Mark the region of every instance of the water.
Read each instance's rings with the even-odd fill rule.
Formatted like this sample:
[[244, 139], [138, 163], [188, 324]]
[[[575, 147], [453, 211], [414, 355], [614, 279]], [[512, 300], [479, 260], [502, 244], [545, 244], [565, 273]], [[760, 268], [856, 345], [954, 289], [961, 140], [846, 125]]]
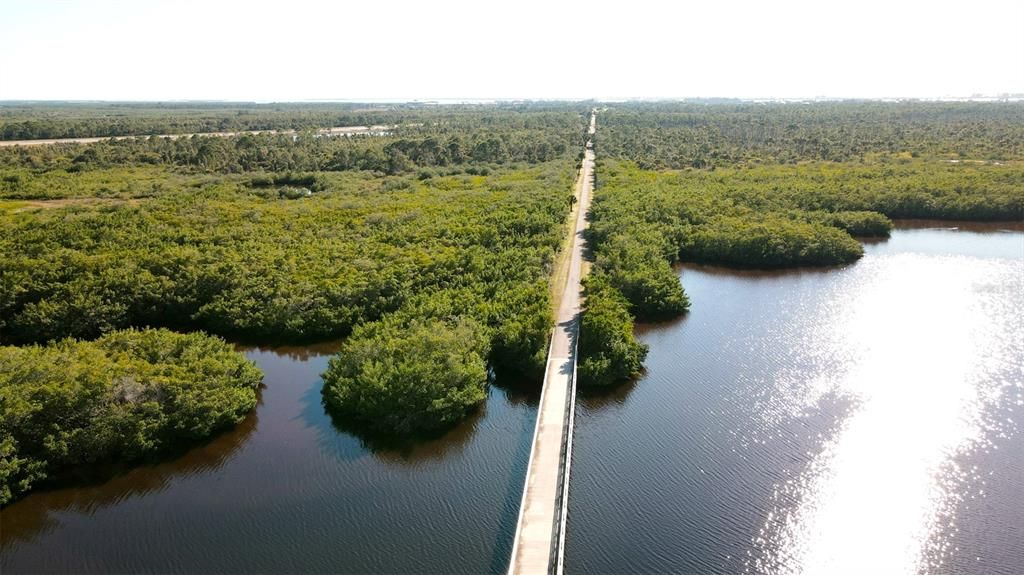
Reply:
[[406, 450], [372, 450], [355, 437], [333, 428], [320, 403], [321, 374], [334, 345], [308, 348], [246, 351], [267, 374], [258, 409], [235, 430], [169, 463], [140, 468], [96, 486], [34, 493], [0, 512], [0, 572], [126, 573], [299, 572], [480, 573], [504, 571], [510, 554], [538, 397], [494, 388], [482, 412], [441, 439]]
[[566, 564], [570, 572], [829, 573], [1024, 573], [1024, 253], [1024, 233], [1001, 231], [999, 226], [982, 226], [966, 231], [919, 223], [883, 242], [867, 245], [864, 260], [843, 269], [778, 273], [735, 272], [712, 268], [686, 268], [680, 273], [694, 308], [683, 321], [643, 328], [641, 338], [651, 346], [645, 377], [610, 396], [584, 399], [577, 413]]
[[[1024, 359], [1024, 232], [1006, 233], [996, 226], [960, 231], [919, 225], [869, 246], [862, 262], [838, 270], [761, 273], [690, 267], [680, 272], [694, 308], [682, 321], [643, 328], [641, 338], [652, 346], [646, 377], [607, 396], [582, 398], [577, 413], [566, 566], [573, 573], [667, 572], [772, 573], [853, 572], [1024, 573]], [[402, 450], [373, 448], [333, 427], [320, 404], [320, 376], [333, 345], [296, 349], [246, 350], [267, 374], [260, 406], [239, 428], [168, 463], [139, 468], [96, 485], [34, 493], [0, 512], [0, 573], [295, 572], [502, 573], [508, 562], [538, 397], [495, 388], [482, 412], [440, 440]]]

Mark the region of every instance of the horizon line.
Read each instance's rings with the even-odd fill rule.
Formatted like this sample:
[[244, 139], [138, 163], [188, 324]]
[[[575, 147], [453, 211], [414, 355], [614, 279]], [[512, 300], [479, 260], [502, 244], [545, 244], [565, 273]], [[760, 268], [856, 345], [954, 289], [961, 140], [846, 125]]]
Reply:
[[724, 96], [680, 96], [672, 97], [650, 96], [610, 96], [579, 98], [547, 97], [433, 97], [399, 98], [323, 98], [287, 99], [188, 98], [148, 99], [60, 98], [10, 98], [0, 99], [0, 105], [18, 103], [70, 103], [75, 104], [98, 103], [230, 103], [263, 105], [268, 104], [336, 103], [365, 104], [471, 104], [534, 102], [588, 102], [611, 103], [638, 102], [689, 102], [725, 101], [758, 103], [789, 102], [911, 102], [915, 101], [930, 102], [1009, 102], [1024, 101], [1024, 92], [1005, 92], [996, 94], [974, 94], [967, 96], [880, 96], [866, 97], [844, 96], [770, 96], [748, 97]]

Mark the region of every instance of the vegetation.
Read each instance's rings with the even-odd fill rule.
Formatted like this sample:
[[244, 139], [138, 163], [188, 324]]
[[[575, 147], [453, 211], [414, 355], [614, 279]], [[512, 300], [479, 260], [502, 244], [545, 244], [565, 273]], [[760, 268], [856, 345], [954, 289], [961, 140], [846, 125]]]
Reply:
[[[887, 217], [987, 217], [991, 219], [1024, 219], [1024, 190], [1015, 182], [1024, 181], [1024, 167], [941, 164], [916, 159], [898, 166], [850, 164], [803, 164], [791, 166], [761, 166], [694, 171], [643, 171], [634, 165], [608, 160], [600, 164], [601, 187], [593, 205], [591, 235], [599, 266], [622, 272], [640, 260], [653, 261], [658, 253], [665, 262], [692, 261], [734, 266], [768, 268], [849, 263], [861, 256], [862, 249], [851, 236], [887, 236], [892, 225]], [[615, 283], [635, 306], [640, 301], [619, 283]], [[623, 249], [625, 242], [639, 242], [644, 245]]]
[[414, 320], [407, 324], [388, 320], [360, 327], [346, 343], [340, 353], [332, 359], [324, 376], [323, 399], [334, 415], [373, 431], [391, 434], [404, 434], [430, 432], [453, 424], [486, 399], [488, 338], [484, 329], [472, 320], [460, 319], [452, 323], [434, 318], [427, 320]]
[[274, 340], [314, 340], [346, 336], [355, 326], [398, 310], [416, 294], [462, 288], [493, 300], [478, 312], [489, 326], [503, 326], [501, 349], [518, 345], [520, 334], [510, 333], [508, 325], [532, 326], [536, 305], [521, 305], [521, 292], [536, 298], [536, 281], [545, 279], [568, 207], [564, 197], [573, 177], [571, 164], [562, 162], [480, 176], [379, 178], [369, 174], [330, 175], [328, 190], [295, 200], [268, 198], [238, 182], [221, 181], [202, 186], [172, 189], [140, 202], [15, 211], [0, 216], [0, 246], [9, 257], [0, 262], [0, 337], [9, 342], [45, 341], [69, 336], [90, 338], [121, 327], [158, 325], [180, 329], [199, 329], [243, 339]]
[[[445, 427], [481, 402], [490, 375], [515, 372], [540, 379], [550, 325], [548, 277], [571, 202], [567, 197], [584, 143], [587, 106], [543, 103], [489, 106], [211, 105], [0, 105], [0, 139], [286, 129], [295, 133], [171, 138], [143, 137], [93, 143], [0, 148], [0, 325], [0, 343], [21, 344], [104, 338], [125, 328], [161, 327], [266, 342], [348, 339], [325, 376], [324, 403], [336, 416], [376, 432], [416, 433]], [[659, 103], [618, 105], [600, 114], [598, 184], [588, 235], [595, 258], [581, 340], [581, 377], [603, 386], [638, 374], [645, 351], [632, 337], [632, 318], [648, 321], [678, 316], [690, 305], [671, 265], [688, 260], [747, 268], [848, 264], [863, 253], [855, 237], [888, 235], [892, 218], [1024, 219], [1024, 105], [835, 103], [802, 105]], [[331, 136], [313, 130], [337, 125], [389, 125], [375, 135]], [[54, 343], [4, 353], [28, 354], [72, 344]]]
[[765, 104], [722, 102], [716, 103], [638, 103], [618, 105], [599, 114], [597, 187], [587, 234], [596, 261], [587, 293], [600, 299], [587, 302], [581, 346], [580, 380], [606, 384], [627, 379], [639, 370], [628, 329], [615, 330], [631, 321], [614, 303], [620, 294], [631, 315], [645, 322], [679, 316], [689, 305], [672, 265], [681, 262], [697, 262], [737, 267], [772, 268], [839, 265], [855, 261], [864, 251], [854, 237], [888, 237], [894, 218], [1024, 220], [1024, 104], [877, 103]]
[[577, 368], [580, 384], [588, 386], [606, 387], [639, 376], [649, 347], [636, 341], [633, 332], [633, 319], [630, 315], [625, 298], [611, 286], [603, 275], [596, 274], [587, 278], [585, 286], [586, 307], [582, 315], [578, 350], [580, 358]]
[[[443, 428], [483, 400], [489, 374], [518, 374], [540, 379], [551, 324], [547, 277], [563, 231], [583, 122], [576, 110], [556, 110], [430, 112], [435, 124], [409, 128], [405, 135], [322, 138], [310, 134], [127, 140], [0, 150], [0, 195], [7, 203], [0, 213], [0, 249], [11, 256], [0, 262], [0, 341], [23, 344], [73, 337], [95, 338], [122, 328], [152, 326], [209, 332], [253, 342], [310, 341], [347, 337], [345, 348], [325, 377], [324, 404], [353, 428], [403, 434]], [[365, 391], [386, 377], [392, 387], [371, 397]], [[410, 341], [409, 330], [424, 338]]]
[[[248, 133], [227, 137], [198, 136], [175, 138], [145, 137], [101, 141], [87, 145], [75, 144], [0, 147], [0, 169], [15, 170], [3, 174], [7, 195], [23, 193], [11, 179], [28, 178], [26, 171], [78, 172], [117, 167], [164, 166], [183, 173], [291, 172], [368, 170], [391, 174], [403, 173], [417, 168], [440, 169], [446, 173], [467, 171], [486, 174], [490, 164], [533, 163], [554, 160], [582, 149], [584, 132], [580, 111], [563, 105], [559, 110], [521, 106], [505, 108], [396, 109], [377, 113], [371, 118], [356, 118], [395, 126], [380, 135], [331, 135], [308, 130], [292, 134]], [[106, 135], [108, 119], [98, 118], [97, 125], [85, 133]], [[131, 128], [129, 133], [150, 133]], [[319, 128], [338, 124], [318, 123]], [[134, 115], [132, 121], [144, 121]], [[277, 117], [265, 111], [261, 114]]]
[[381, 124], [386, 120], [402, 118], [401, 111], [380, 106], [348, 104], [287, 104], [151, 103], [29, 103], [7, 102], [0, 105], [0, 140], [15, 140], [70, 138], [251, 130], [301, 129], [336, 126]]
[[800, 266], [826, 266], [852, 262], [864, 254], [860, 244], [844, 231], [827, 225], [806, 223], [769, 215], [752, 220], [725, 216], [714, 218], [708, 225], [696, 226], [686, 236], [680, 249], [681, 257], [688, 261], [713, 263], [736, 267], [773, 268]]
[[[603, 277], [610, 287], [616, 289], [625, 297], [631, 314], [643, 321], [654, 321], [678, 316], [689, 308], [689, 302], [669, 262], [676, 260], [672, 255], [673, 250], [665, 244], [665, 239], [651, 226], [623, 227], [614, 229], [603, 224], [592, 227], [587, 233], [594, 250], [594, 274]], [[592, 209], [592, 218], [596, 224], [600, 215]]]
[[578, 107], [559, 103], [536, 102], [496, 105], [433, 106], [426, 104], [301, 103], [145, 103], [0, 102], [0, 140], [16, 140], [128, 136], [264, 130], [296, 130], [300, 131], [349, 126], [402, 126], [408, 128], [446, 126], [465, 132], [493, 127], [537, 125], [539, 117], [545, 112], [563, 113]]
[[1024, 104], [1017, 102], [1000, 103], [884, 102], [754, 103], [744, 102], [686, 103], [658, 102], [618, 105], [600, 114], [599, 157], [629, 160], [646, 169], [709, 169], [742, 164], [791, 164], [803, 161], [851, 162], [880, 156], [993, 161], [1005, 161], [1024, 158]]
[[205, 438], [240, 421], [255, 406], [262, 375], [256, 367], [221, 339], [199, 333], [179, 334], [164, 330], [128, 330], [111, 332], [94, 341], [63, 340], [44, 346], [0, 346], [0, 506], [40, 484], [60, 478], [83, 466], [144, 459]]
[[[473, 169], [487, 173], [489, 164], [548, 161], [564, 156], [577, 133], [563, 125], [536, 130], [502, 130], [493, 132], [451, 133], [441, 131], [424, 136], [413, 134], [409, 136], [325, 136], [309, 133], [299, 135], [251, 134], [229, 137], [196, 136], [176, 139], [153, 137], [103, 141], [86, 145], [74, 144], [0, 148], [0, 168], [23, 168], [4, 177], [4, 182], [18, 184], [11, 179], [24, 177], [24, 169], [70, 172], [78, 172], [122, 166], [166, 166], [188, 173], [217, 173], [364, 170], [396, 174], [423, 167], [428, 168], [479, 165]], [[19, 192], [17, 186], [8, 186], [9, 192]]]

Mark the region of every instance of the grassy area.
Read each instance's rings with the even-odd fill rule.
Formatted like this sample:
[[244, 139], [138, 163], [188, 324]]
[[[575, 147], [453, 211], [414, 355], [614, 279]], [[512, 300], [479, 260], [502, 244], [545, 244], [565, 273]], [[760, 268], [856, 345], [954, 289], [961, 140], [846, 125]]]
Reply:
[[28, 205], [25, 201], [9, 200], [0, 199], [0, 212], [6, 213], [10, 213], [18, 211], [25, 209]]
[[572, 203], [572, 207], [565, 219], [563, 238], [554, 261], [549, 284], [550, 286], [551, 312], [553, 321], [557, 315], [568, 279], [569, 267], [568, 262], [571, 258], [574, 239], [573, 233], [580, 206], [579, 202], [582, 170], [577, 170], [573, 191], [573, 196], [578, 200]]

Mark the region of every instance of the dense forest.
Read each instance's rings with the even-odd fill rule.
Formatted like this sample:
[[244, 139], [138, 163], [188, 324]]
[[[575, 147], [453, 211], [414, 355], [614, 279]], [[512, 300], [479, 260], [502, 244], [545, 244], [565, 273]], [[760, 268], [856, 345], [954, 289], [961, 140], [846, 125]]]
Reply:
[[[601, 113], [599, 185], [592, 214], [592, 236], [599, 269], [613, 270], [616, 276], [637, 268], [655, 274], [656, 252], [669, 262], [690, 261], [761, 268], [849, 263], [862, 253], [852, 236], [887, 236], [892, 224], [887, 218], [926, 218], [1018, 221], [1024, 219], [1024, 104], [845, 103], [841, 104], [740, 104], [718, 105], [676, 104], [637, 104]], [[668, 299], [650, 297], [621, 281], [615, 282], [641, 317], [663, 315], [644, 301]], [[700, 153], [715, 161], [678, 160], [693, 151], [682, 142], [699, 140]], [[682, 170], [651, 170], [643, 166], [671, 166]], [[962, 159], [975, 154], [987, 159]], [[675, 304], [669, 315], [682, 309]]]
[[585, 279], [585, 306], [580, 325], [578, 376], [580, 385], [592, 387], [608, 387], [636, 377], [641, 373], [643, 363], [649, 347], [636, 341], [634, 334], [634, 322], [629, 310], [629, 304], [621, 292], [612, 286], [604, 274], [595, 274]]
[[[619, 274], [640, 260], [655, 260], [648, 254], [659, 253], [669, 262], [686, 261], [763, 268], [850, 263], [861, 255], [860, 245], [850, 236], [886, 236], [892, 226], [888, 218], [922, 218], [1020, 220], [1024, 211], [1024, 190], [1016, 182], [1024, 181], [1024, 165], [993, 166], [936, 164], [915, 160], [895, 166], [850, 164], [804, 164], [792, 166], [760, 166], [693, 171], [644, 171], [631, 164], [606, 159], [599, 167], [600, 190], [594, 200], [591, 231], [599, 267], [611, 267]], [[629, 297], [642, 315], [650, 315], [640, 296]], [[601, 263], [614, 259], [610, 266]]]
[[[346, 336], [353, 327], [399, 309], [423, 292], [461, 289], [496, 299], [532, 301], [558, 244], [573, 174], [571, 160], [480, 175], [441, 176], [422, 180], [415, 176], [379, 177], [364, 172], [323, 175], [323, 190], [293, 199], [243, 181], [229, 180], [166, 190], [154, 197], [112, 203], [76, 204], [40, 209], [13, 208], [0, 218], [0, 242], [7, 257], [0, 264], [0, 329], [6, 342], [45, 341], [69, 336], [94, 337], [116, 328], [151, 325], [204, 330], [243, 339], [305, 341]], [[504, 313], [494, 300], [488, 313], [491, 324]]]
[[0, 167], [3, 171], [3, 194], [9, 197], [28, 197], [34, 190], [21, 190], [19, 186], [41, 172], [58, 175], [114, 168], [163, 166], [179, 173], [217, 173], [361, 170], [397, 174], [416, 168], [440, 169], [449, 173], [459, 168], [486, 169], [488, 164], [531, 163], [550, 161], [582, 149], [583, 137], [578, 114], [541, 112], [531, 115], [511, 114], [506, 117], [493, 114], [472, 114], [482, 127], [476, 129], [463, 125], [464, 119], [394, 130], [382, 135], [329, 135], [312, 132], [297, 134], [244, 134], [227, 137], [195, 136], [175, 139], [155, 137], [99, 141], [86, 146], [65, 143], [43, 146], [12, 146], [0, 148]]
[[641, 167], [653, 169], [712, 168], [742, 164], [786, 164], [804, 161], [847, 162], [887, 155], [943, 159], [1002, 161], [1024, 158], [1024, 102], [991, 103], [901, 102], [847, 102], [783, 103], [631, 103], [612, 106], [602, 112], [598, 134], [601, 157], [632, 160]]
[[[562, 237], [585, 126], [579, 111], [563, 110], [446, 112], [445, 121], [404, 134], [319, 138], [315, 134], [136, 139], [0, 149], [0, 250], [9, 255], [0, 264], [0, 342], [21, 345], [81, 338], [83, 346], [125, 328], [161, 327], [182, 331], [202, 330], [240, 340], [268, 343], [348, 338], [325, 376], [324, 403], [336, 418], [355, 430], [408, 435], [445, 428], [481, 403], [494, 376], [541, 377], [551, 322], [548, 275]], [[23, 353], [10, 361], [29, 362]]]
[[427, 103], [392, 104], [341, 103], [268, 103], [168, 102], [109, 103], [25, 102], [0, 102], [0, 140], [16, 140], [134, 136], [272, 130], [316, 130], [334, 127], [383, 125], [408, 127], [421, 126], [450, 126], [464, 132], [507, 125], [516, 116], [526, 122], [533, 122], [539, 113], [550, 111], [563, 114], [566, 110], [587, 110], [586, 105], [538, 102], [491, 104], [439, 105]]
[[[426, 432], [446, 427], [460, 420], [464, 414], [486, 398], [487, 354], [490, 344], [486, 329], [469, 316], [412, 318], [407, 321], [397, 321], [390, 315], [386, 320], [362, 325], [345, 343], [341, 352], [333, 358], [325, 375], [324, 399], [336, 416], [351, 427], [352, 422], [383, 434]], [[548, 326], [538, 318], [537, 326], [546, 330]], [[544, 343], [544, 334], [537, 333], [538, 342]]]
[[164, 330], [114, 330], [93, 341], [62, 340], [43, 346], [0, 346], [0, 505], [4, 505], [36, 485], [69, 477], [102, 464], [134, 462], [192, 444], [236, 423], [255, 406], [262, 373], [223, 340], [200, 333], [180, 334]]

